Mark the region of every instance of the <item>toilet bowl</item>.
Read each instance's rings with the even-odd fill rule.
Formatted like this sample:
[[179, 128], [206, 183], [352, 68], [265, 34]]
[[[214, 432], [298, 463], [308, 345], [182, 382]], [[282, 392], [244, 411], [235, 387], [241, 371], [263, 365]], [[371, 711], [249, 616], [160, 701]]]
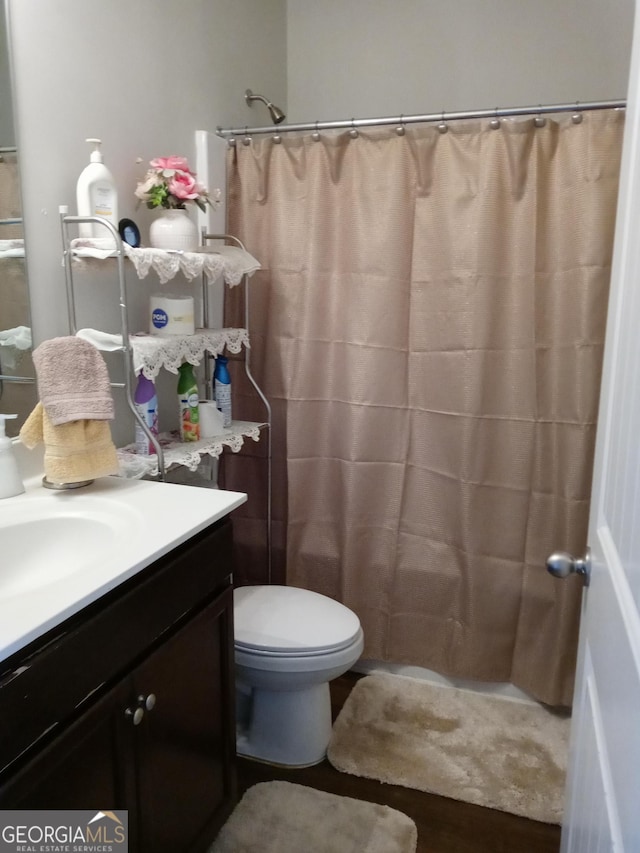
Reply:
[[332, 728], [329, 682], [345, 672], [357, 661], [363, 651], [363, 633], [357, 616], [344, 605], [318, 593], [293, 587], [271, 585], [239, 587], [234, 592], [234, 617], [237, 717], [237, 753], [278, 765], [303, 767], [319, 763], [325, 756]]

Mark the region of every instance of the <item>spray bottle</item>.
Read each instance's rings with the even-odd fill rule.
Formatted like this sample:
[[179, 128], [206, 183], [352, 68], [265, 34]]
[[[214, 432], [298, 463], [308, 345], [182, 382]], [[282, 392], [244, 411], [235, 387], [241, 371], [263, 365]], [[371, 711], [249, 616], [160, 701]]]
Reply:
[[223, 427], [227, 428], [231, 426], [232, 416], [231, 391], [231, 380], [227, 365], [228, 359], [223, 356], [217, 356], [214, 371], [213, 390], [216, 407], [223, 415]]
[[[158, 404], [155, 386], [152, 380], [140, 373], [134, 395], [134, 401], [136, 409], [154, 437], [158, 435]], [[135, 429], [135, 439], [136, 453], [140, 455], [149, 455], [157, 453], [155, 447], [138, 422], [136, 420]]]
[[183, 442], [191, 442], [199, 440], [200, 436], [199, 409], [199, 394], [197, 382], [191, 364], [185, 362], [179, 368], [178, 394], [179, 408], [180, 436]]

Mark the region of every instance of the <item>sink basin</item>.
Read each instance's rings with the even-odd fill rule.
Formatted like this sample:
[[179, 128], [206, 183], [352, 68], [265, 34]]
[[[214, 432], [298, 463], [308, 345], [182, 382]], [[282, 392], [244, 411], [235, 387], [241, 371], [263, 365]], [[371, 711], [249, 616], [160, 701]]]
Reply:
[[49, 490], [42, 487], [42, 467], [20, 443], [16, 442], [15, 447], [26, 491], [20, 495], [0, 500], [0, 663], [66, 621], [87, 606], [95, 603], [143, 570], [151, 568], [156, 561], [223, 517], [246, 500], [246, 494], [166, 483], [110, 477], [100, 478], [79, 490]]
[[135, 535], [137, 513], [125, 512], [112, 502], [78, 496], [60, 495], [58, 500], [35, 499], [4, 509], [0, 515], [0, 540], [2, 544], [2, 564], [0, 568], [0, 599], [28, 592], [60, 582], [79, 572], [88, 571], [98, 560], [103, 561], [116, 551], [123, 537]]

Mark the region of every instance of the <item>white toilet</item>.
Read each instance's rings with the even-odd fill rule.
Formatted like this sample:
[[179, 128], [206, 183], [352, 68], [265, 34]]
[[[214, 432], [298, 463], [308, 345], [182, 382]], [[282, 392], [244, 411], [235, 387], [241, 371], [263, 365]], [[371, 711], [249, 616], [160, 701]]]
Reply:
[[357, 616], [344, 605], [318, 593], [293, 587], [271, 585], [239, 587], [234, 592], [234, 603], [237, 721], [237, 753], [275, 764], [302, 767], [319, 763], [325, 756], [332, 729], [329, 681], [346, 672], [359, 658], [363, 649], [363, 633]]

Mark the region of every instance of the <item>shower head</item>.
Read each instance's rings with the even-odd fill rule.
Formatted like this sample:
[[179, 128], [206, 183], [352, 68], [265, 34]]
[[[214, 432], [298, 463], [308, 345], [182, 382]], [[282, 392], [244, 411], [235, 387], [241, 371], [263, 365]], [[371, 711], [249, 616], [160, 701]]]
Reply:
[[286, 117], [284, 113], [281, 109], [274, 105], [263, 96], [258, 94], [254, 94], [251, 89], [247, 89], [245, 93], [245, 100], [248, 106], [251, 106], [251, 102], [254, 100], [260, 100], [266, 105], [269, 111], [271, 119], [274, 124], [280, 124]]

